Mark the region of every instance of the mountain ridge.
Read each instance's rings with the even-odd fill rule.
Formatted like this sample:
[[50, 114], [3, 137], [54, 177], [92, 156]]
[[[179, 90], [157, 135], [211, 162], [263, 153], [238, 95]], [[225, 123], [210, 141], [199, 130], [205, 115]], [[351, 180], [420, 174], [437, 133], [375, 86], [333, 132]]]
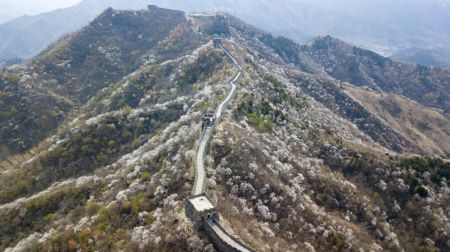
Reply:
[[[364, 48], [372, 50], [385, 56], [391, 56], [396, 59], [426, 65], [449, 67], [445, 57], [449, 55], [448, 50], [440, 50], [439, 48], [448, 49], [446, 44], [449, 34], [448, 12], [449, 4], [435, 1], [417, 1], [411, 4], [408, 0], [392, 2], [367, 1], [363, 3], [354, 0], [349, 4], [343, 1], [337, 1], [285, 0], [276, 4], [269, 1], [222, 1], [212, 0], [199, 2], [195, 1], [182, 1], [154, 0], [150, 2], [144, 1], [127, 1], [113, 0], [91, 1], [85, 0], [76, 7], [57, 11], [67, 13], [63, 15], [52, 14], [57, 21], [53, 22], [44, 15], [27, 18], [34, 19], [42, 24], [42, 29], [47, 32], [35, 32], [39, 29], [29, 21], [28, 28], [19, 19], [0, 26], [0, 36], [3, 42], [0, 58], [4, 65], [10, 64], [9, 60], [18, 58], [25, 59], [35, 55], [64, 33], [74, 31], [80, 28], [107, 7], [125, 8], [129, 5], [133, 8], [143, 8], [148, 4], [155, 4], [165, 7], [187, 11], [223, 11], [231, 13], [242, 18], [246, 21], [260, 27], [264, 27], [269, 31], [289, 37], [297, 41], [305, 42], [318, 35], [324, 35], [328, 34]], [[8, 31], [7, 26], [12, 26], [16, 30], [20, 30], [23, 35]], [[74, 16], [70, 23], [63, 16]], [[418, 27], [414, 31], [409, 27]], [[428, 13], [435, 13], [430, 17]], [[386, 13], [385, 9], [392, 10]], [[439, 55], [434, 51], [440, 51]]]
[[0, 39], [3, 41], [0, 47], [0, 60], [8, 60], [17, 58], [22, 59], [27, 59], [36, 55], [49, 46], [53, 42], [66, 33], [73, 32], [81, 28], [97, 16], [104, 10], [109, 7], [117, 7], [123, 9], [138, 9], [145, 8], [147, 1], [144, 0], [128, 2], [124, 2], [120, 0], [103, 0], [99, 1], [85, 0], [80, 3], [72, 7], [64, 8], [37, 15], [19, 17], [9, 21], [0, 25]]
[[[64, 117], [47, 133], [48, 139], [27, 160], [5, 165], [0, 172], [0, 249], [14, 250], [27, 249], [65, 251], [87, 250], [174, 251], [216, 251], [203, 234], [193, 231], [192, 222], [184, 216], [184, 200], [191, 193], [195, 177], [192, 167], [204, 113], [217, 106], [229, 92], [229, 81], [237, 72], [225, 54], [214, 46], [214, 39], [220, 38], [225, 48], [236, 57], [243, 70], [235, 97], [216, 128], [206, 159], [206, 192], [226, 222], [224, 226], [246, 243], [260, 251], [333, 251], [359, 249], [378, 251], [445, 250], [449, 248], [449, 163], [442, 159], [450, 154], [433, 138], [421, 139], [406, 130], [401, 131], [396, 124], [412, 122], [420, 133], [428, 135], [448, 129], [448, 117], [441, 112], [433, 110], [440, 118], [426, 130], [420, 129], [426, 117], [408, 117], [408, 111], [416, 105], [405, 99], [398, 101], [400, 111], [395, 111], [391, 101], [380, 95], [399, 97], [393, 91], [370, 91], [332, 77], [333, 72], [326, 68], [328, 61], [342, 52], [338, 46], [328, 59], [320, 46], [316, 50], [264, 32], [228, 15], [198, 15], [152, 7], [142, 11], [124, 11], [109, 9], [79, 32], [66, 37], [29, 63], [2, 70], [0, 81], [1, 102], [7, 105], [7, 113], [1, 113], [6, 122], [1, 128], [5, 142], [15, 139], [27, 125], [16, 121], [19, 115], [34, 114], [33, 120], [50, 122], [45, 113], [53, 115], [37, 98], [53, 96], [64, 102], [54, 114]], [[405, 118], [403, 122], [380, 116], [374, 106], [380, 99], [386, 103], [382, 109]], [[353, 46], [349, 51], [351, 62], [364, 63], [374, 55], [361, 53], [355, 61]], [[63, 110], [66, 103], [72, 116]], [[365, 94], [376, 100], [361, 99]], [[35, 140], [28, 148], [35, 147], [39, 141]], [[17, 103], [18, 95], [26, 100]]]

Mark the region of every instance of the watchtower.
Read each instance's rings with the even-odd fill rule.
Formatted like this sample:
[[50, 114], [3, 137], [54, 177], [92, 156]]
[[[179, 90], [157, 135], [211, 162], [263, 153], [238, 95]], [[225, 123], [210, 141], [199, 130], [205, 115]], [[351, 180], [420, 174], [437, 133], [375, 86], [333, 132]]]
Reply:
[[206, 221], [210, 219], [214, 219], [218, 221], [219, 220], [219, 216], [216, 208], [207, 197], [204, 193], [187, 198], [186, 203], [186, 207], [185, 209], [187, 217], [193, 221], [195, 229], [201, 229]]
[[212, 39], [214, 40], [213, 41], [214, 47], [218, 48], [219, 47], [221, 43], [221, 39], [217, 37], [216, 37]]
[[148, 5], [147, 7], [150, 12], [156, 11], [158, 8], [158, 6], [156, 5]]
[[202, 129], [206, 128], [204, 127], [207, 126], [211, 126], [213, 125], [215, 121], [215, 117], [213, 112], [209, 111], [204, 115], [202, 122]]

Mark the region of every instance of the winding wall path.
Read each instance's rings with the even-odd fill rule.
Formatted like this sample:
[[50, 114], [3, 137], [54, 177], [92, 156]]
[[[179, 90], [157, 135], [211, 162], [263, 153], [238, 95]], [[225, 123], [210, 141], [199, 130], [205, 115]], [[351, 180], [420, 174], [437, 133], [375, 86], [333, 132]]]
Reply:
[[195, 164], [195, 180], [193, 192], [193, 195], [201, 195], [204, 191], [205, 179], [206, 177], [204, 163], [205, 165], [205, 158], [209, 143], [212, 137], [215, 128], [217, 124], [220, 120], [224, 110], [227, 106], [234, 96], [237, 88], [236, 83], [242, 75], [242, 68], [230, 53], [220, 44], [220, 47], [228, 57], [232, 60], [235, 65], [239, 70], [237, 74], [230, 83], [231, 88], [227, 96], [224, 100], [218, 107], [215, 114], [215, 123], [212, 125], [207, 125], [203, 130], [202, 128], [202, 133], [199, 146], [197, 150]]
[[206, 227], [205, 228], [210, 236], [211, 236], [215, 239], [224, 243], [220, 246], [223, 247], [228, 248], [223, 250], [241, 252], [255, 252], [255, 250], [245, 245], [233, 236], [229, 235], [225, 229], [218, 222], [213, 219], [209, 219], [206, 223]]
[[193, 191], [193, 195], [199, 195], [203, 193], [204, 189], [205, 180], [206, 174], [204, 166], [205, 161], [205, 157], [209, 143], [209, 141], [212, 137], [213, 127], [204, 127], [206, 128], [202, 129], [202, 134], [199, 146], [197, 150], [195, 163], [196, 171], [196, 177]]
[[[195, 164], [195, 170], [196, 174], [193, 192], [194, 196], [202, 194], [204, 192], [204, 188], [206, 175], [205, 166], [205, 157], [208, 149], [209, 143], [212, 137], [215, 128], [222, 116], [224, 110], [233, 98], [237, 88], [236, 83], [242, 75], [242, 68], [231, 54], [219, 43], [220, 47], [227, 56], [232, 60], [234, 64], [239, 70], [235, 77], [230, 82], [231, 88], [227, 96], [218, 107], [215, 113], [215, 121], [212, 125], [207, 124], [202, 130], [202, 133], [199, 145], [197, 150]], [[208, 219], [204, 224], [205, 230], [218, 248], [223, 251], [240, 252], [251, 252], [255, 251], [228, 233], [220, 224], [217, 219]]]

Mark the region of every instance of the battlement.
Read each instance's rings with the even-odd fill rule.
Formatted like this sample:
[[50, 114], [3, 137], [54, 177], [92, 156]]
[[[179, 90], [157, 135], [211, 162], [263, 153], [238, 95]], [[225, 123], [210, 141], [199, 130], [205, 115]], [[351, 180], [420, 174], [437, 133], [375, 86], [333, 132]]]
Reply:
[[212, 39], [214, 40], [213, 41], [214, 47], [219, 48], [222, 40], [221, 39], [221, 38], [216, 37]]
[[207, 126], [212, 126], [214, 123], [216, 118], [215, 117], [214, 113], [212, 112], [207, 112], [204, 116], [202, 122], [202, 129], [206, 128], [204, 127]]
[[204, 193], [200, 195], [197, 195], [187, 198], [186, 203], [186, 216], [191, 219], [197, 229], [201, 229], [204, 225], [207, 220], [212, 219], [219, 220], [219, 216], [216, 208], [207, 197]]

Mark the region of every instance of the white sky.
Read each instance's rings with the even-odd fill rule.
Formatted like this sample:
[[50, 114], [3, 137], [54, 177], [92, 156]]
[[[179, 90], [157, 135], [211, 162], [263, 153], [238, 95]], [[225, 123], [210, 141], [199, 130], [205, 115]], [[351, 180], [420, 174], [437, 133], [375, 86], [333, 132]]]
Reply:
[[0, 0], [0, 6], [8, 6], [17, 13], [31, 15], [53, 10], [58, 8], [62, 8], [72, 6], [76, 4], [82, 0]]

